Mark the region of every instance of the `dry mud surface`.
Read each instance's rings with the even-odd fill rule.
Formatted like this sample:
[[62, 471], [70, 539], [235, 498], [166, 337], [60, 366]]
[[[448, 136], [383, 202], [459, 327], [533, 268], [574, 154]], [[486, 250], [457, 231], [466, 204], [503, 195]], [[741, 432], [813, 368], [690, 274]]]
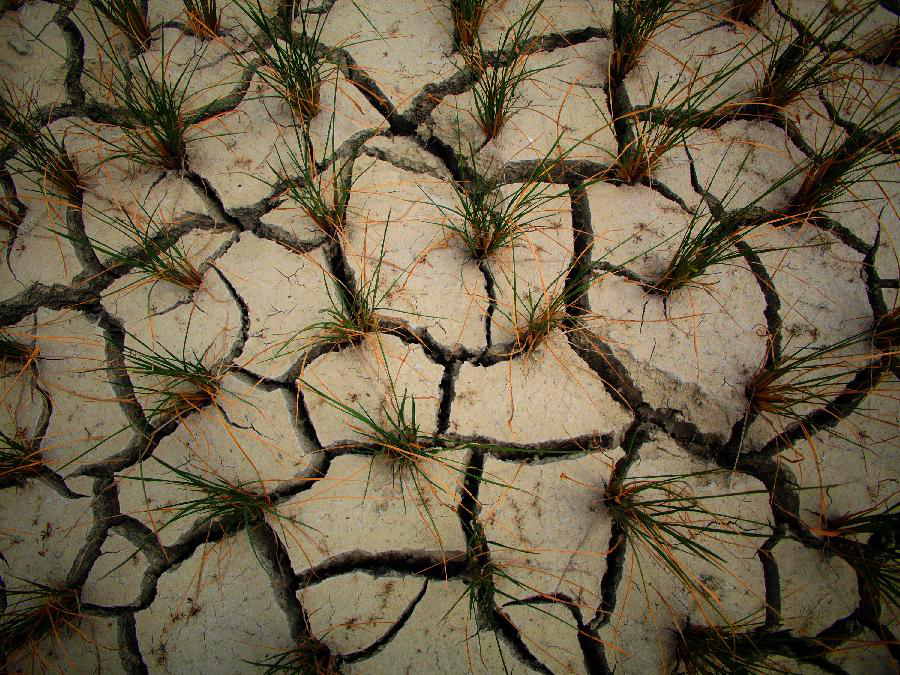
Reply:
[[[728, 653], [762, 672], [897, 673], [897, 602], [875, 578], [897, 587], [898, 399], [897, 321], [900, 237], [896, 120], [875, 167], [811, 217], [784, 216], [820, 151], [853, 134], [874, 107], [897, 104], [897, 3], [874, 4], [846, 39], [834, 77], [771, 112], [744, 104], [768, 63], [761, 49], [773, 34], [792, 40], [800, 20], [850, 11], [845, 2], [766, 2], [749, 23], [726, 20], [727, 4], [695, 4], [655, 34], [629, 73], [610, 76], [613, 6], [608, 1], [546, 0], [534, 17], [527, 63], [536, 72], [519, 86], [514, 114], [489, 142], [474, 115], [475, 69], [456, 50], [449, 2], [329, 0], [303, 10], [326, 47], [320, 110], [305, 124], [259, 71], [251, 43], [258, 30], [236, 4], [224, 2], [218, 36], [206, 40], [190, 31], [180, 2], [149, 0], [150, 40], [137, 50], [87, 2], [29, 0], [0, 14], [0, 74], [10, 91], [31, 99], [34, 122], [61, 140], [80, 177], [64, 199], [4, 140], [0, 176], [5, 260], [0, 268], [0, 322], [4, 347], [0, 404], [0, 565], [4, 672], [131, 673], [570, 673], [741, 672], [739, 664], [694, 671], [682, 654]], [[123, 130], [136, 127], [108, 88], [112, 52], [183, 88], [189, 114], [185, 162], [173, 170], [138, 161]], [[474, 166], [513, 201], [530, 189], [539, 196], [514, 241], [477, 260], [459, 237], [458, 192]], [[702, 103], [730, 114], [689, 120], [692, 133], [634, 181], [623, 181], [616, 168], [637, 137], [673, 123], [660, 93], [737, 63], [731, 76]], [[720, 222], [756, 223], [727, 260], [666, 295], [653, 290], [690, 225], [712, 210]], [[292, 196], [289, 160], [311, 149], [326, 203], [335, 184], [350, 185], [337, 229], [325, 232]], [[479, 33], [488, 55], [527, 6], [519, 0], [491, 4]], [[769, 369], [805, 353], [815, 357], [769, 391], [782, 406], [753, 404], [750, 385]], [[196, 277], [188, 286], [145, 264], [148, 252], [177, 251]], [[335, 312], [351, 297], [364, 298], [376, 313], [345, 335], [334, 333]], [[150, 357], [194, 369], [195, 377], [140, 369]], [[141, 250], [116, 224], [130, 223], [157, 243]], [[259, 11], [284, 18], [291, 8], [266, 1]]]

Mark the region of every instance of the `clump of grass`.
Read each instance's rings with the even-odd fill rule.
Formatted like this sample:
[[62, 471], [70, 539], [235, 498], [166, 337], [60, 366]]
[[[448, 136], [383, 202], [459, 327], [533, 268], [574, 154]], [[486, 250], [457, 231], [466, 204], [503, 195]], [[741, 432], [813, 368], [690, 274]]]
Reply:
[[761, 675], [794, 672], [785, 670], [772, 660], [770, 656], [790, 652], [791, 631], [764, 631], [762, 626], [743, 622], [722, 626], [707, 626], [688, 624], [678, 629], [676, 648], [676, 668], [672, 671], [692, 675], [720, 675], [724, 673], [740, 673], [748, 675]]
[[[619, 115], [613, 122], [621, 130], [619, 148], [612, 171], [615, 177], [629, 184], [652, 178], [663, 157], [675, 147], [685, 145], [689, 139], [709, 122], [726, 118], [743, 105], [738, 92], [710, 105], [712, 101], [751, 58], [737, 50], [729, 61], [715, 72], [701, 76], [692, 73], [684, 84], [681, 76], [688, 72], [689, 64], [683, 63], [678, 78], [663, 91], [658, 75], [655, 80], [647, 105], [640, 106]], [[602, 105], [595, 101], [595, 106]]]
[[[848, 380], [860, 367], [878, 357], [868, 347], [872, 334], [870, 330], [865, 330], [835, 342], [819, 346], [805, 345], [791, 351], [785, 351], [777, 358], [766, 364], [752, 377], [745, 390], [751, 412], [767, 415], [776, 415], [798, 420], [802, 419], [801, 407], [828, 405], [833, 397], [844, 391]], [[861, 353], [847, 354], [848, 349], [861, 344], [867, 346]]]
[[857, 546], [843, 546], [835, 540], [833, 549], [852, 565], [863, 581], [878, 597], [881, 601], [900, 608], [900, 526], [900, 502], [895, 500], [885, 506], [885, 501], [857, 511], [826, 519], [825, 527], [816, 533], [828, 538], [867, 537], [867, 541]]
[[449, 0], [449, 6], [452, 16], [454, 28], [454, 46], [461, 52], [469, 51], [475, 46], [481, 24], [487, 8], [497, 0]]
[[[87, 238], [95, 251], [104, 256], [110, 269], [121, 267], [140, 277], [140, 281], [167, 282], [192, 291], [199, 289], [202, 284], [203, 276], [188, 254], [177, 242], [177, 233], [172, 230], [172, 223], [159, 222], [159, 206], [151, 210], [141, 203], [136, 211], [126, 207], [120, 210], [121, 215], [91, 208], [91, 213], [107, 230], [123, 236], [129, 244], [113, 246], [93, 237]], [[63, 237], [72, 238], [67, 232], [57, 231]]]
[[213, 39], [218, 35], [221, 28], [222, 11], [217, 7], [217, 0], [182, 0], [188, 20], [188, 29], [195, 35], [204, 39]]
[[288, 518], [281, 514], [260, 480], [240, 482], [233, 482], [216, 475], [206, 475], [173, 465], [155, 456], [152, 458], [174, 475], [162, 478], [145, 476], [142, 469], [140, 476], [122, 476], [143, 483], [156, 483], [177, 491], [185, 491], [199, 496], [155, 508], [171, 514], [157, 529], [163, 529], [175, 522], [189, 518], [196, 518], [195, 527], [214, 521], [238, 525], [243, 528], [261, 522], [268, 516], [278, 519]]
[[[527, 64], [532, 32], [537, 14], [544, 0], [539, 0], [528, 5], [522, 14], [509, 26], [500, 40], [495, 58], [487, 53], [478, 38], [476, 53], [469, 62], [474, 65], [478, 77], [472, 89], [472, 95], [476, 118], [487, 140], [496, 137], [507, 121], [519, 108], [517, 88], [538, 73], [556, 66], [552, 65], [530, 68]], [[493, 66], [486, 65], [493, 60]]]
[[[853, 186], [871, 180], [871, 172], [879, 167], [895, 165], [900, 134], [900, 100], [888, 91], [877, 100], [856, 100], [851, 96], [849, 83], [834, 106], [824, 98], [830, 114], [842, 129], [830, 131], [817, 154], [790, 175], [803, 175], [802, 183], [787, 205], [785, 212], [796, 219], [814, 219], [823, 208], [842, 203], [843, 197], [850, 195], [846, 202], [857, 204], [860, 200], [853, 195]], [[837, 110], [849, 107], [855, 118], [852, 122], [839, 119]], [[859, 114], [864, 105], [866, 110]]]
[[[311, 138], [309, 136], [308, 129], [304, 126], [301, 130], [295, 129], [296, 150], [289, 146], [286, 150], [286, 158], [278, 151], [279, 166], [275, 171], [287, 185], [285, 194], [297, 203], [300, 207], [329, 238], [335, 240], [343, 234], [346, 224], [346, 212], [351, 186], [345, 179], [344, 172], [347, 166], [348, 159], [338, 167], [333, 164], [329, 172], [317, 166]], [[333, 148], [333, 123], [329, 129], [328, 138]], [[335, 164], [338, 157], [334, 157]]]
[[7, 480], [18, 480], [39, 474], [43, 464], [39, 450], [34, 449], [28, 444], [10, 436], [0, 430], [0, 481]]
[[612, 32], [613, 50], [610, 56], [609, 67], [610, 81], [619, 82], [633, 69], [646, 46], [658, 30], [678, 17], [679, 13], [672, 10], [676, 0], [615, 0], [613, 4], [613, 13]]
[[326, 645], [312, 636], [308, 635], [303, 637], [292, 649], [277, 653], [263, 661], [257, 662], [248, 661], [245, 663], [260, 667], [264, 675], [293, 674], [337, 675], [341, 672], [338, 666], [338, 661]]
[[58, 639], [61, 635], [70, 630], [74, 630], [80, 619], [80, 599], [77, 591], [73, 589], [59, 588], [32, 581], [23, 580], [27, 586], [20, 588], [9, 588], [3, 589], [7, 605], [0, 619], [0, 654], [8, 655], [33, 645], [46, 635], [51, 635]]
[[137, 50], [146, 50], [150, 45], [152, 34], [152, 30], [142, 4], [140, 0], [88, 0], [95, 11], [101, 14], [124, 34]]
[[135, 392], [150, 398], [152, 407], [146, 412], [151, 420], [161, 418], [166, 420], [179, 419], [190, 413], [212, 404], [221, 391], [221, 380], [225, 373], [225, 368], [210, 368], [203, 362], [208, 350], [200, 355], [188, 356], [183, 345], [181, 356], [161, 344], [157, 351], [135, 336], [130, 336], [141, 348], [125, 346], [123, 352], [125, 373], [140, 377], [140, 381], [133, 381]]
[[507, 188], [498, 185], [496, 180], [479, 171], [473, 162], [466, 179], [452, 182], [457, 201], [455, 206], [437, 203], [426, 194], [429, 202], [449, 219], [440, 224], [459, 238], [473, 259], [480, 261], [490, 257], [499, 251], [514, 245], [519, 239], [528, 233], [539, 229], [540, 207], [552, 199], [567, 194], [567, 190], [550, 194], [549, 174], [560, 160], [549, 161], [550, 154], [558, 147], [559, 138], [542, 161], [536, 163], [531, 175], [515, 187]]
[[528, 287], [524, 292], [520, 291], [518, 277], [513, 273], [510, 282], [514, 305], [507, 311], [498, 305], [496, 310], [512, 327], [514, 336], [510, 356], [530, 354], [552, 334], [562, 329], [570, 314], [570, 306], [583, 295], [594, 281], [589, 266], [581, 267], [575, 265], [565, 268], [547, 284], [539, 289]]
[[299, 120], [307, 122], [318, 114], [320, 107], [320, 94], [328, 53], [320, 40], [328, 14], [312, 14], [300, 9], [295, 13], [300, 22], [301, 31], [298, 35], [283, 18], [270, 16], [263, 10], [259, 0], [238, 2], [239, 7], [258, 29], [259, 35], [252, 37], [252, 45], [260, 62], [257, 72], [288, 104]]
[[724, 536], [745, 536], [764, 537], [768, 535], [757, 531], [766, 525], [736, 515], [719, 513], [707, 508], [703, 501], [725, 497], [765, 494], [767, 490], [752, 490], [707, 496], [695, 496], [688, 482], [694, 478], [707, 478], [715, 474], [722, 474], [721, 469], [691, 473], [659, 475], [609, 482], [604, 499], [604, 503], [614, 521], [624, 532], [628, 541], [646, 550], [654, 559], [665, 567], [699, 598], [715, 601], [715, 593], [699, 578], [694, 577], [683, 563], [682, 552], [724, 569], [728, 562], [705, 543], [720, 540]]
[[766, 221], [761, 219], [748, 217], [745, 211], [740, 211], [720, 220], [708, 213], [704, 214], [698, 209], [693, 215], [683, 234], [675, 252], [663, 273], [647, 288], [650, 292], [667, 296], [678, 289], [697, 284], [699, 279], [708, 273], [709, 267], [725, 264], [732, 260], [743, 257], [743, 253], [735, 247], [736, 242], [742, 241]]
[[39, 120], [39, 110], [33, 95], [15, 91], [10, 83], [4, 82], [0, 87], [0, 142], [16, 149], [16, 161], [25, 169], [18, 172], [38, 185], [43, 192], [71, 201], [81, 189], [78, 169], [68, 154], [63, 140], [47, 130]]
[[769, 116], [779, 111], [806, 92], [819, 89], [835, 82], [841, 77], [840, 68], [854, 57], [851, 51], [834, 46], [844, 43], [859, 26], [877, 3], [867, 1], [836, 12], [827, 4], [823, 5], [814, 17], [806, 23], [784, 16], [775, 35], [770, 38], [771, 43], [764, 69], [753, 96], [755, 107], [760, 115]]

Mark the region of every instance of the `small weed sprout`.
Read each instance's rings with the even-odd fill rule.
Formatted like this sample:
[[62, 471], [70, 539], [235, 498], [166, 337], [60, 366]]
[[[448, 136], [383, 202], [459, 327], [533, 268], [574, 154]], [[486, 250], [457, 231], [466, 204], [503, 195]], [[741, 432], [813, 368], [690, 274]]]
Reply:
[[88, 0], [95, 11], [103, 16], [126, 36], [136, 50], [146, 50], [150, 46], [152, 31], [141, 0]]
[[63, 139], [57, 137], [39, 122], [39, 110], [33, 95], [15, 91], [10, 83], [4, 82], [0, 87], [0, 142], [17, 150], [15, 157], [22, 169], [16, 172], [37, 185], [43, 193], [69, 201], [73, 200], [81, 189], [78, 168], [67, 153]]
[[[476, 118], [487, 140], [496, 137], [507, 121], [519, 108], [517, 88], [538, 73], [556, 66], [552, 65], [529, 68], [527, 62], [535, 21], [543, 0], [539, 0], [528, 5], [521, 16], [506, 30], [499, 43], [495, 58], [485, 51], [479, 39], [477, 43], [477, 53], [470, 61], [474, 60], [474, 68], [478, 77], [472, 89], [472, 95]], [[493, 61], [492, 67], [487, 64]]]
[[307, 122], [317, 115], [320, 109], [320, 95], [328, 53], [320, 41], [328, 14], [313, 14], [311, 19], [310, 13], [295, 5], [296, 17], [300, 21], [301, 31], [297, 35], [283, 17], [272, 17], [265, 12], [258, 0], [243, 0], [237, 5], [259, 30], [259, 35], [251, 38], [259, 63], [256, 73], [286, 101], [299, 121]]
[[222, 11], [217, 7], [217, 0], [182, 0], [188, 20], [188, 27], [191, 33], [203, 39], [214, 39], [218, 34], [221, 28]]
[[20, 580], [26, 582], [23, 588], [8, 588], [2, 589], [7, 605], [0, 621], [0, 654], [5, 656], [34, 645], [45, 636], [50, 635], [59, 640], [66, 631], [74, 630], [81, 619], [79, 593], [73, 589], [59, 588], [32, 581]]

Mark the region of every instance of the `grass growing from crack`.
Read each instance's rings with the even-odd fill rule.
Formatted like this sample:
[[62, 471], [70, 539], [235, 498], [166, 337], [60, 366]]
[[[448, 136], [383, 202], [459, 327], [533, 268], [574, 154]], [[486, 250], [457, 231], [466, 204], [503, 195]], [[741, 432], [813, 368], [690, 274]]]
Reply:
[[188, 20], [188, 27], [191, 33], [203, 39], [215, 39], [221, 29], [222, 10], [217, 7], [217, 0], [182, 0]]
[[300, 21], [301, 30], [298, 35], [281, 17], [270, 17], [263, 9], [258, 0], [238, 2], [238, 7], [253, 23], [259, 31], [259, 35], [251, 37], [252, 45], [260, 62], [256, 73], [285, 100], [300, 121], [308, 122], [319, 112], [321, 87], [327, 60], [327, 50], [320, 41], [328, 14], [311, 14], [299, 8], [294, 17]]
[[334, 152], [334, 117], [333, 114], [325, 146], [332, 149], [333, 164], [330, 171], [317, 167], [312, 140], [307, 126], [303, 124], [302, 129], [294, 128], [295, 148], [287, 146], [285, 159], [277, 149], [279, 167], [273, 170], [287, 185], [285, 194], [298, 204], [324, 234], [335, 241], [343, 234], [346, 224], [346, 211], [353, 183], [344, 175], [349, 166], [349, 158], [336, 168], [337, 157]]
[[745, 621], [722, 626], [708, 626], [689, 624], [678, 629], [676, 639], [676, 668], [672, 671], [689, 675], [720, 675], [724, 673], [741, 673], [747, 675], [763, 675], [773, 673], [791, 673], [796, 671], [785, 669], [772, 660], [771, 656], [786, 650], [790, 636], [790, 631], [761, 631], [762, 626]]
[[295, 674], [300, 675], [338, 675], [340, 671], [335, 658], [327, 647], [310, 635], [291, 649], [276, 653], [263, 661], [256, 662], [250, 661], [244, 662], [261, 669], [263, 675]]
[[105, 18], [123, 33], [137, 50], [146, 50], [150, 45], [152, 31], [143, 5], [140, 0], [89, 0], [90, 4], [94, 10]]
[[214, 521], [236, 524], [243, 528], [262, 521], [268, 516], [277, 520], [286, 519], [294, 521], [278, 511], [277, 506], [266, 492], [261, 480], [234, 482], [217, 475], [203, 475], [169, 463], [155, 456], [152, 458], [170, 472], [170, 477], [152, 477], [144, 475], [142, 464], [140, 476], [121, 476], [140, 482], [146, 491], [146, 484], [155, 483], [169, 489], [191, 493], [199, 496], [156, 507], [152, 510], [172, 514], [154, 528], [159, 531], [174, 523], [189, 518], [196, 518], [195, 527]]
[[797, 175], [804, 177], [800, 186], [785, 209], [788, 215], [796, 219], [815, 219], [817, 213], [826, 208], [840, 204], [858, 205], [863, 201], [852, 193], [854, 186], [867, 182], [875, 182], [870, 173], [881, 167], [895, 165], [900, 127], [900, 100], [889, 90], [873, 101], [867, 94], [853, 95], [851, 91], [852, 83], [848, 83], [835, 104], [823, 99], [831, 117], [837, 121], [841, 109], [848, 108], [852, 121], [840, 121], [837, 128], [830, 129], [817, 154], [788, 175], [787, 179]]
[[851, 61], [854, 56], [850, 51], [836, 46], [845, 42], [878, 4], [870, 1], [848, 6], [843, 11], [835, 12], [827, 4], [822, 6], [812, 19], [802, 22], [783, 15], [775, 34], [769, 38], [771, 46], [760, 78], [752, 98], [760, 114], [766, 116], [783, 109], [806, 92], [819, 90], [841, 79], [841, 67]]
[[[645, 179], [652, 179], [663, 157], [674, 148], [685, 145], [689, 139], [709, 122], [726, 118], [742, 105], [742, 95], [738, 92], [722, 97], [712, 106], [712, 102], [753, 58], [742, 51], [737, 49], [727, 62], [714, 72], [702, 75], [690, 72], [690, 63], [683, 62], [678, 76], [665, 90], [660, 85], [660, 77], [656, 77], [647, 103], [619, 116], [613, 123], [624, 127], [620, 146], [610, 173], [624, 182], [633, 184]], [[691, 73], [686, 83], [682, 81], [682, 76]], [[601, 103], [594, 101], [594, 106], [601, 110]]]
[[858, 546], [848, 547], [835, 543], [834, 550], [846, 560], [857, 572], [863, 581], [880, 600], [900, 609], [900, 541], [897, 536], [900, 531], [900, 501], [894, 501], [885, 505], [886, 500], [874, 505], [857, 511], [826, 519], [825, 528], [815, 532], [828, 538], [868, 537], [867, 541]]
[[0, 654], [7, 655], [32, 646], [45, 636], [49, 635], [59, 642], [65, 632], [74, 630], [81, 618], [78, 592], [70, 589], [58, 588], [32, 581], [23, 580], [26, 586], [20, 588], [5, 588], [3, 592], [7, 604], [0, 620]]
[[497, 0], [449, 0], [448, 4], [452, 17], [454, 29], [454, 44], [457, 50], [464, 52], [470, 51], [475, 46], [478, 36], [480, 27], [486, 11]]
[[678, 17], [680, 13], [673, 10], [677, 0], [614, 0], [613, 5], [612, 36], [613, 48], [609, 62], [609, 73], [611, 81], [619, 82], [633, 69], [646, 46], [657, 31]]
[[[190, 413], [212, 404], [221, 390], [221, 380], [225, 373], [225, 368], [211, 368], [203, 362], [209, 348], [203, 354], [188, 356], [183, 343], [181, 356], [162, 345], [156, 351], [134, 335], [130, 336], [141, 348], [125, 346], [123, 353], [125, 373], [131, 376], [135, 392], [151, 399], [147, 416], [151, 421], [161, 418], [167, 421], [181, 418]], [[141, 381], [134, 382], [134, 376], [140, 377]], [[185, 344], [187, 339], [185, 331]]]
[[[321, 310], [325, 318], [304, 328], [281, 345], [271, 358], [280, 358], [297, 350], [339, 346], [358, 343], [365, 335], [377, 332], [381, 325], [380, 311], [387, 309], [386, 300], [402, 280], [403, 273], [394, 278], [386, 287], [382, 288], [382, 271], [384, 263], [384, 247], [391, 216], [389, 212], [384, 232], [372, 271], [367, 274], [363, 268], [363, 274], [353, 287], [335, 277], [331, 285], [323, 273], [323, 279], [331, 307]], [[294, 346], [298, 340], [302, 341], [301, 346]]]
[[[866, 364], [878, 358], [879, 352], [871, 348], [872, 331], [868, 329], [831, 343], [818, 346], [805, 345], [782, 353], [780, 357], [762, 367], [751, 379], [745, 389], [751, 412], [783, 417], [801, 422], [804, 418], [805, 408], [826, 406], [837, 395], [845, 390], [847, 380]], [[861, 350], [848, 355], [847, 350], [861, 345], [865, 347]]]
[[521, 237], [540, 228], [538, 222], [542, 216], [539, 210], [547, 202], [567, 194], [568, 190], [548, 194], [551, 184], [548, 179], [553, 170], [572, 149], [563, 152], [561, 157], [550, 160], [551, 155], [559, 148], [560, 139], [558, 137], [542, 160], [536, 162], [531, 174], [522, 182], [513, 187], [497, 185], [497, 180], [480, 171], [473, 160], [466, 171], [466, 179], [452, 183], [457, 202], [455, 206], [437, 203], [425, 192], [428, 202], [448, 218], [439, 224], [459, 238], [473, 259], [480, 261], [490, 257], [499, 251], [514, 245]]
[[20, 441], [0, 431], [0, 480], [16, 480], [38, 474], [43, 464], [39, 451]]
[[[504, 33], [499, 42], [495, 59], [485, 51], [480, 39], [476, 39], [477, 49], [469, 60], [478, 77], [471, 91], [475, 116], [487, 140], [496, 137], [509, 119], [519, 108], [519, 86], [540, 72], [556, 66], [552, 65], [529, 68], [527, 62], [535, 21], [543, 0], [530, 3], [523, 12]], [[487, 66], [494, 59], [494, 65]]]
[[[699, 578], [694, 577], [686, 566], [681, 554], [687, 554], [724, 570], [728, 562], [705, 542], [721, 541], [723, 537], [743, 536], [766, 537], [764, 533], [743, 528], [758, 529], [767, 525], [732, 514], [723, 514], [706, 507], [705, 502], [710, 499], [767, 494], [766, 490], [751, 490], [697, 497], [688, 485], [691, 479], [722, 475], [722, 470], [710, 470], [692, 473], [648, 476], [610, 483], [604, 498], [604, 503], [612, 518], [622, 529], [630, 542], [648, 552], [652, 557], [685, 585], [697, 599], [709, 602], [713, 609], [718, 610], [715, 593]], [[640, 567], [640, 556], [635, 556]]]
[[[152, 66], [147, 53], [133, 58], [110, 45], [110, 37], [105, 26], [100, 23], [100, 34], [82, 22], [79, 27], [101, 45], [102, 56], [111, 68], [106, 75], [94, 74], [86, 69], [85, 74], [99, 87], [103, 89], [113, 104], [120, 107], [122, 136], [114, 140], [83, 126], [84, 131], [109, 148], [111, 152], [104, 161], [123, 158], [138, 164], [169, 170], [183, 171], [187, 169], [189, 142], [222, 136], [227, 134], [188, 134], [193, 126], [200, 121], [200, 113], [190, 108], [191, 99], [203, 92], [205, 87], [191, 92], [191, 83], [202, 62], [205, 46], [192, 58], [192, 63], [183, 68], [174, 64], [172, 54], [166, 44], [166, 31], [162, 33], [159, 42], [159, 62], [156, 68]], [[174, 69], [178, 72], [173, 75], [170, 71]]]
[[15, 159], [23, 168], [15, 172], [34, 183], [46, 194], [58, 197], [67, 201], [73, 199], [80, 189], [79, 171], [73, 161], [67, 153], [63, 139], [56, 136], [38, 121], [39, 111], [34, 95], [16, 91], [10, 83], [4, 81], [0, 87], [0, 141], [4, 145], [12, 145], [16, 150]]
[[[150, 211], [141, 203], [136, 213], [130, 209], [121, 209], [122, 216], [92, 208], [90, 212], [102, 225], [107, 232], [115, 232], [126, 240], [127, 244], [110, 245], [94, 237], [86, 237], [95, 251], [106, 258], [106, 263], [110, 269], [122, 267], [139, 277], [135, 284], [150, 282], [167, 282], [192, 291], [197, 290], [202, 284], [203, 276], [186, 251], [178, 244], [176, 234], [171, 231], [172, 224], [159, 222], [159, 205]], [[75, 237], [63, 231], [55, 231], [62, 236], [74, 240]]]

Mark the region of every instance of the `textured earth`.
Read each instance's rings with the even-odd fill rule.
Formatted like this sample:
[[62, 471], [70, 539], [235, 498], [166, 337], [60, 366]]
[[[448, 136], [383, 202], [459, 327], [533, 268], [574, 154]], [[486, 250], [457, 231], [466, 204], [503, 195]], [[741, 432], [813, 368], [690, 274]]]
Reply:
[[[660, 106], [653, 91], [723, 67], [734, 54], [827, 3], [766, 3], [750, 24], [725, 19], [727, 5], [697, 3], [657, 33], [627, 76], [610, 80], [611, 1], [546, 0], [535, 17], [527, 66], [538, 70], [518, 87], [515, 113], [490, 141], [473, 115], [474, 71], [455, 47], [449, 2], [338, 0], [303, 9], [324, 22], [320, 41], [328, 46], [319, 113], [304, 127], [257, 69], [250, 42], [257, 28], [236, 5], [221, 2], [222, 24], [213, 40], [190, 31], [180, 2], [149, 0], [150, 42], [138, 58], [162, 78], [181, 79], [192, 115], [184, 167], [167, 171], [118, 154], [107, 141], [123, 134], [122, 104], [105, 90], [109, 51], [128, 52], [128, 42], [85, 1], [29, 0], [0, 14], [0, 78], [32, 98], [42, 126], [62, 140], [80, 175], [75, 192], [61, 200], [5, 146], [2, 157], [5, 259], [0, 269], [0, 326], [26, 353], [2, 359], [0, 432], [31, 460], [26, 469], [0, 462], [0, 566], [6, 610], [0, 635], [6, 672], [138, 673], [342, 672], [351, 673], [653, 673], [685, 670], [676, 650], [691, 626], [714, 626], [724, 645], [732, 634], [751, 635], [759, 672], [896, 673], [898, 608], [872, 590], [852, 553], [879, 546], [864, 534], [838, 530], [839, 517], [896, 503], [900, 470], [896, 358], [866, 336], [900, 305], [900, 171], [886, 161], [817, 218], [786, 224], [777, 217], [803, 177], [777, 182], [851, 122], [822, 101], [849, 82], [864, 108], [900, 96], [898, 69], [867, 46], [841, 64], [842, 80], [809, 90], [772, 116], [738, 115], [705, 125], [664, 155], [649, 177], [626, 184], [611, 170], [642, 105]], [[476, 261], [453, 230], [457, 182], [469, 165], [495, 178], [501, 191], [535, 185], [542, 197], [516, 241]], [[651, 292], [692, 218], [718, 199], [729, 212], [751, 205], [772, 217], [741, 244], [740, 254], [669, 295]], [[677, 487], [704, 508], [689, 537], [713, 555], [703, 558], [680, 546], [655, 551], [614, 517], [608, 486], [637, 485], [660, 476], [679, 476]], [[835, 375], [787, 414], [751, 408], [747, 386], [775, 353], [848, 342], [813, 372]], [[322, 174], [350, 180], [344, 226], [326, 233], [292, 197], [284, 161], [308, 138]], [[111, 254], [133, 245], [112, 224], [126, 216], [155, 223], [201, 277], [190, 289]], [[329, 339], [328, 325], [343, 290], [368, 295], [378, 318], [346, 340]], [[172, 397], [173, 380], [136, 367], [141, 353], [194, 363], [215, 387]], [[527, 3], [507, 0], [490, 5], [480, 32], [485, 49], [494, 49]], [[885, 1], [868, 14], [852, 35], [866, 45], [898, 26], [897, 4]], [[546, 333], [522, 343], [528, 300], [566, 299]], [[706, 105], [753, 90], [763, 64], [748, 58]], [[405, 441], [393, 445], [375, 436], [398, 422]], [[25, 615], [35, 626], [16, 633], [14, 618]], [[273, 669], [288, 654], [295, 670]]]

